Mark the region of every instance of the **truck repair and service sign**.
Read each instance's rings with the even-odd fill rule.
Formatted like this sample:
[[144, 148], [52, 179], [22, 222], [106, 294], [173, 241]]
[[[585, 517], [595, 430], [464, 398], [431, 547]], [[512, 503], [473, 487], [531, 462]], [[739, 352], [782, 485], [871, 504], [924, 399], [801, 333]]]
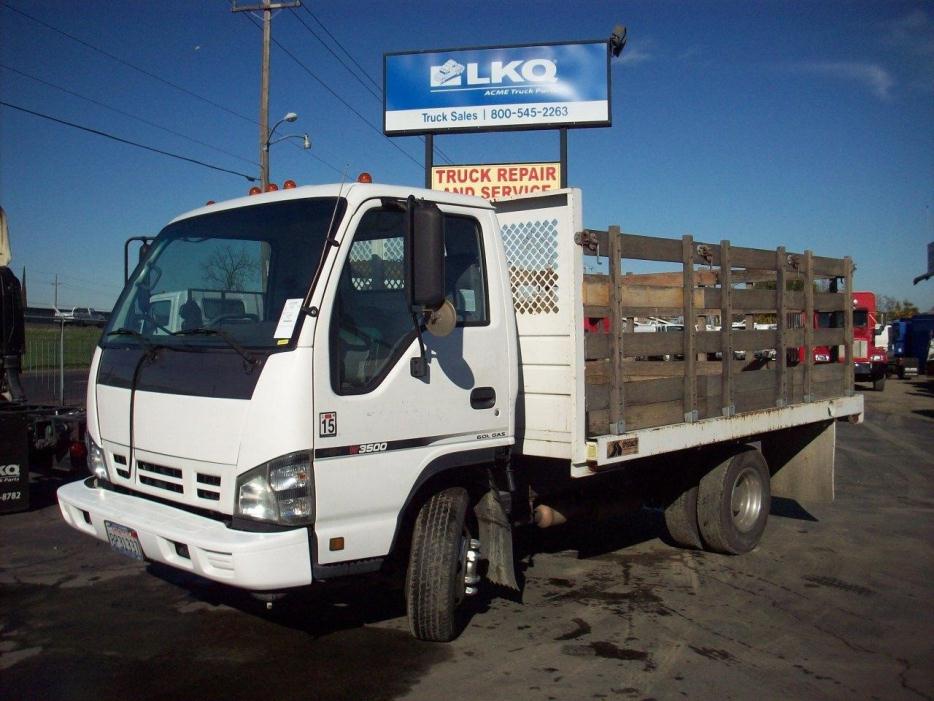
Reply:
[[482, 197], [486, 199], [494, 199], [560, 189], [561, 169], [558, 161], [537, 163], [491, 164], [437, 166], [432, 168], [432, 189]]
[[389, 135], [485, 130], [607, 126], [611, 125], [610, 102], [609, 57], [607, 41], [498, 47], [390, 54], [384, 55], [384, 132]]

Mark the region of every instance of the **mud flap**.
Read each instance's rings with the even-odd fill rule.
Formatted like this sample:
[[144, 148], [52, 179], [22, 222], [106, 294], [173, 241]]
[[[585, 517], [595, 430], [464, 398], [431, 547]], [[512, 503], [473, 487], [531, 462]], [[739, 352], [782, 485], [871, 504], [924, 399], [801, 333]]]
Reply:
[[490, 489], [475, 507], [474, 511], [479, 525], [481, 549], [481, 557], [488, 561], [487, 579], [493, 583], [518, 591], [519, 587], [516, 580], [513, 551], [512, 528], [510, 521], [495, 491]]

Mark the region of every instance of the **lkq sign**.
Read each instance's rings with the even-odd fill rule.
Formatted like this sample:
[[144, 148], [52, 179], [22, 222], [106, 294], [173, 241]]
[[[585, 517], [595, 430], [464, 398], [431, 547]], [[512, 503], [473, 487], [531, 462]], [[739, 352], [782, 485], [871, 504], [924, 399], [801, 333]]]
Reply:
[[585, 42], [385, 54], [384, 59], [384, 132], [389, 135], [541, 128], [609, 126], [611, 122], [610, 107], [609, 54], [606, 40]]

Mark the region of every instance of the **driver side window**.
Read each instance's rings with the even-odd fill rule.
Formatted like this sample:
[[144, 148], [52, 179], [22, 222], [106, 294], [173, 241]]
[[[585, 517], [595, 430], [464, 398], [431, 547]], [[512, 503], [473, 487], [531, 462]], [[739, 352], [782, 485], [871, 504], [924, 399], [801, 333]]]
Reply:
[[[405, 293], [404, 248], [405, 213], [398, 209], [372, 209], [365, 214], [358, 227], [340, 278], [330, 326], [331, 372], [333, 390], [339, 394], [360, 394], [377, 387], [415, 338], [414, 324]], [[485, 325], [489, 322], [486, 278], [479, 223], [473, 218], [456, 215], [445, 215], [445, 269], [446, 297], [454, 304], [459, 327]]]
[[338, 394], [365, 393], [378, 383], [409, 344], [414, 334], [413, 321], [406, 301], [403, 264], [404, 218], [402, 211], [377, 209], [366, 213], [358, 227], [339, 281], [338, 293], [332, 315], [331, 332], [332, 377]]

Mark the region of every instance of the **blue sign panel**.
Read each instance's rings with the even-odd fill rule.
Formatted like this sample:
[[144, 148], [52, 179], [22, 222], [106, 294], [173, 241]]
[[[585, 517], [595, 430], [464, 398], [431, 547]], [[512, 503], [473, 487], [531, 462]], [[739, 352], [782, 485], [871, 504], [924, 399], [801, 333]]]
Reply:
[[577, 43], [481, 48], [384, 55], [384, 132], [389, 135], [459, 131], [542, 128], [610, 125], [609, 53], [606, 40]]

